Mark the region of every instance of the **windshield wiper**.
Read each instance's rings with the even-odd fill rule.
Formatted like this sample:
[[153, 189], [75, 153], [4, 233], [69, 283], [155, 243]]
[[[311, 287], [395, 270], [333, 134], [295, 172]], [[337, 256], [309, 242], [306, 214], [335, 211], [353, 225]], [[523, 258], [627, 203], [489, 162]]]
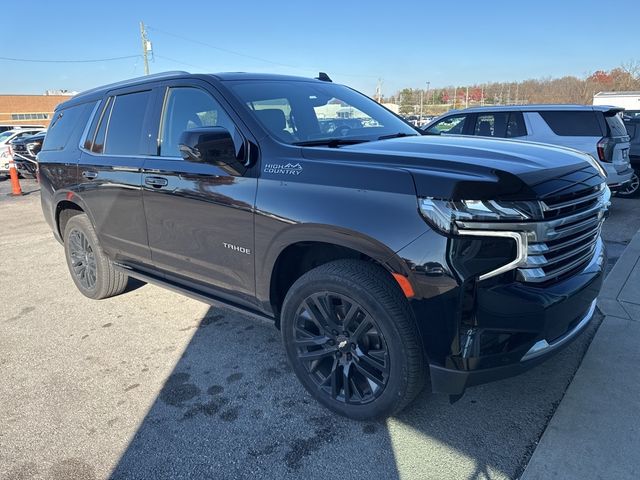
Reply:
[[395, 138], [399, 138], [413, 136], [419, 136], [419, 134], [417, 133], [413, 134], [401, 132], [393, 134], [385, 135], [378, 137], [378, 140], [382, 140]]
[[370, 140], [360, 139], [338, 138], [330, 138], [328, 139], [322, 139], [305, 141], [293, 142], [292, 145], [301, 146], [322, 146], [326, 145], [330, 148], [336, 148], [340, 146], [347, 145], [351, 145], [368, 142]]

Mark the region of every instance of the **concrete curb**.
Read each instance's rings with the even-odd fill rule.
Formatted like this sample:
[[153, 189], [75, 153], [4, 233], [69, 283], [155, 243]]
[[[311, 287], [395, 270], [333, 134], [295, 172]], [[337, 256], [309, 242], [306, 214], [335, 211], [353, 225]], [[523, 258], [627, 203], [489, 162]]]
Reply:
[[634, 236], [618, 260], [606, 279], [598, 299], [598, 306], [603, 314], [631, 320], [633, 319], [640, 320], [640, 297], [632, 292], [633, 285], [640, 285], [640, 230]]

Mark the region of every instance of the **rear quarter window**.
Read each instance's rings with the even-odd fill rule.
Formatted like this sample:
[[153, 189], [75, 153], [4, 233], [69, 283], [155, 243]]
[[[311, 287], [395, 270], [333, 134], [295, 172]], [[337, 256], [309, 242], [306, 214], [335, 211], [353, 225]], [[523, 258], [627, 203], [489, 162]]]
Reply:
[[42, 151], [63, 150], [70, 145], [77, 145], [81, 134], [95, 105], [95, 102], [91, 102], [73, 106], [57, 111], [53, 114], [53, 118], [49, 127], [43, 144]]
[[593, 111], [542, 111], [538, 112], [555, 134], [561, 136], [587, 136], [602, 137], [605, 133], [603, 131], [598, 116], [602, 113]]
[[628, 135], [623, 121], [619, 114], [616, 113], [612, 115], [604, 114], [609, 133], [612, 137], [626, 136]]

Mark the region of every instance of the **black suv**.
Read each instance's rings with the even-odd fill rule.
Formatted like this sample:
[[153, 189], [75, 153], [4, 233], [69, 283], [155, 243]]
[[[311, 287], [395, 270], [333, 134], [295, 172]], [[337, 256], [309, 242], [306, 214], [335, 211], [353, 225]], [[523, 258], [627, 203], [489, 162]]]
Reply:
[[[273, 319], [279, 328], [290, 364], [304, 386], [320, 402], [337, 413], [360, 419], [387, 416], [409, 404], [428, 381], [433, 391], [459, 397], [466, 387], [522, 372], [573, 340], [591, 319], [602, 280], [605, 257], [600, 232], [611, 194], [593, 157], [563, 148], [506, 140], [426, 136], [371, 99], [322, 75], [317, 79], [242, 73], [199, 75], [176, 72], [137, 79], [85, 92], [58, 106], [39, 156], [43, 214], [65, 249], [69, 270], [80, 292], [98, 300], [124, 292], [129, 276], [156, 283], [216, 305], [226, 304]], [[334, 131], [324, 131], [319, 120], [348, 117], [358, 120], [348, 124], [336, 121]]]
[[42, 147], [43, 142], [46, 135], [46, 130], [32, 135], [16, 139], [11, 142], [11, 146], [13, 150], [13, 156], [17, 171], [21, 176], [35, 178], [37, 174], [38, 166], [36, 158]]

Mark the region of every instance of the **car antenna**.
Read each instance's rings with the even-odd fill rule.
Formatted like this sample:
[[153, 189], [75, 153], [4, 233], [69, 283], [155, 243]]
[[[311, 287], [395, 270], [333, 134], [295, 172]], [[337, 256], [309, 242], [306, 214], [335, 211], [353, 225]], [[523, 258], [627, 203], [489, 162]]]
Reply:
[[328, 82], [332, 82], [331, 78], [324, 72], [319, 72], [318, 78], [317, 76], [316, 79], [318, 80]]

